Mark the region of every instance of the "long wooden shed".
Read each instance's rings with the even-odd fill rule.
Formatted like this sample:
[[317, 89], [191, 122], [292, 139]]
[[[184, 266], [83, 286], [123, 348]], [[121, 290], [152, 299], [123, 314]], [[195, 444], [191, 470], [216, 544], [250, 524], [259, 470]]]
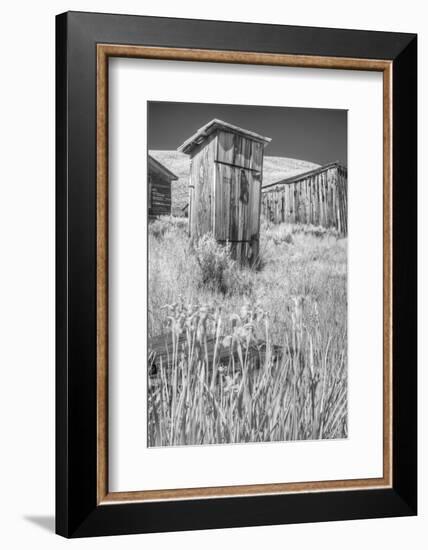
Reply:
[[171, 183], [179, 178], [162, 164], [149, 154], [148, 156], [148, 210], [149, 218], [154, 218], [161, 215], [171, 215]]
[[347, 207], [347, 169], [338, 162], [333, 162], [298, 175], [276, 182], [264, 187], [262, 191], [262, 214], [268, 220], [274, 223], [309, 224], [330, 228], [335, 228], [341, 235], [347, 235], [348, 224]]
[[178, 151], [189, 154], [191, 159], [189, 186], [189, 231], [192, 240], [197, 240], [205, 234], [211, 232], [218, 242], [231, 244], [233, 256], [242, 263], [252, 263], [258, 258], [259, 250], [260, 208], [262, 181], [264, 148], [272, 139], [220, 120], [214, 119], [202, 127], [179, 147]]

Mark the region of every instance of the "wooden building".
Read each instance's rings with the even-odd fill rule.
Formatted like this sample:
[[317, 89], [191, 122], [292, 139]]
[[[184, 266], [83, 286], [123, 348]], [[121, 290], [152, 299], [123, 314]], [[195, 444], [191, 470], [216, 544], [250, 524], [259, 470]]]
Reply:
[[176, 175], [174, 174], [152, 156], [148, 154], [148, 210], [149, 218], [153, 218], [162, 215], [171, 215], [171, 182], [178, 179]]
[[282, 180], [264, 187], [262, 191], [262, 213], [267, 220], [275, 223], [308, 224], [337, 229], [340, 234], [347, 235], [348, 218], [347, 213], [347, 169], [338, 163], [334, 162], [287, 179]]
[[189, 206], [188, 211], [190, 236], [194, 241], [210, 231], [220, 243], [231, 242], [233, 256], [243, 263], [254, 263], [258, 257], [259, 247], [260, 214], [264, 148], [271, 140], [258, 134], [219, 120], [214, 119], [202, 127], [179, 147], [178, 151], [190, 154], [191, 160], [189, 187]]

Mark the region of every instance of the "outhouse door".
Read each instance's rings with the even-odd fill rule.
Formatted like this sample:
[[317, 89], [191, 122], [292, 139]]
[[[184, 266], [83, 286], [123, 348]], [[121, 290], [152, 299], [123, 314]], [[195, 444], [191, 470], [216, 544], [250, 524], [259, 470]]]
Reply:
[[218, 163], [216, 165], [214, 212], [214, 237], [221, 242], [231, 242], [233, 257], [247, 263], [254, 261], [258, 255], [259, 249], [258, 245], [259, 237], [261, 182], [260, 173], [247, 168]]

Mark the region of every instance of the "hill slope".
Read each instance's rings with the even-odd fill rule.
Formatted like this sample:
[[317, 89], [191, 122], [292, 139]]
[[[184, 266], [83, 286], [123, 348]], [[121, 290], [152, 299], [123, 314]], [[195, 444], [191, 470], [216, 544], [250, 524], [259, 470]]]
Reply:
[[[149, 152], [152, 156], [175, 174], [179, 179], [172, 183], [172, 214], [179, 214], [181, 210], [188, 202], [188, 184], [190, 164], [190, 159], [188, 155], [175, 151], [169, 151], [151, 150]], [[271, 157], [267, 156], [264, 158], [263, 173], [263, 185], [267, 185], [271, 183], [308, 171], [320, 165], [311, 162], [283, 157]]]

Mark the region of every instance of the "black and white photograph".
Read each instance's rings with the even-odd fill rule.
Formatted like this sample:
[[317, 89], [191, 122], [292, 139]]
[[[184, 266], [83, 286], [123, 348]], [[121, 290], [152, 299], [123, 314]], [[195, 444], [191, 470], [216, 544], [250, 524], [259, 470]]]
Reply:
[[147, 440], [148, 447], [344, 439], [348, 438], [347, 283], [347, 239], [348, 235], [347, 110], [148, 101], [147, 106], [148, 127], [147, 134], [148, 305]]

